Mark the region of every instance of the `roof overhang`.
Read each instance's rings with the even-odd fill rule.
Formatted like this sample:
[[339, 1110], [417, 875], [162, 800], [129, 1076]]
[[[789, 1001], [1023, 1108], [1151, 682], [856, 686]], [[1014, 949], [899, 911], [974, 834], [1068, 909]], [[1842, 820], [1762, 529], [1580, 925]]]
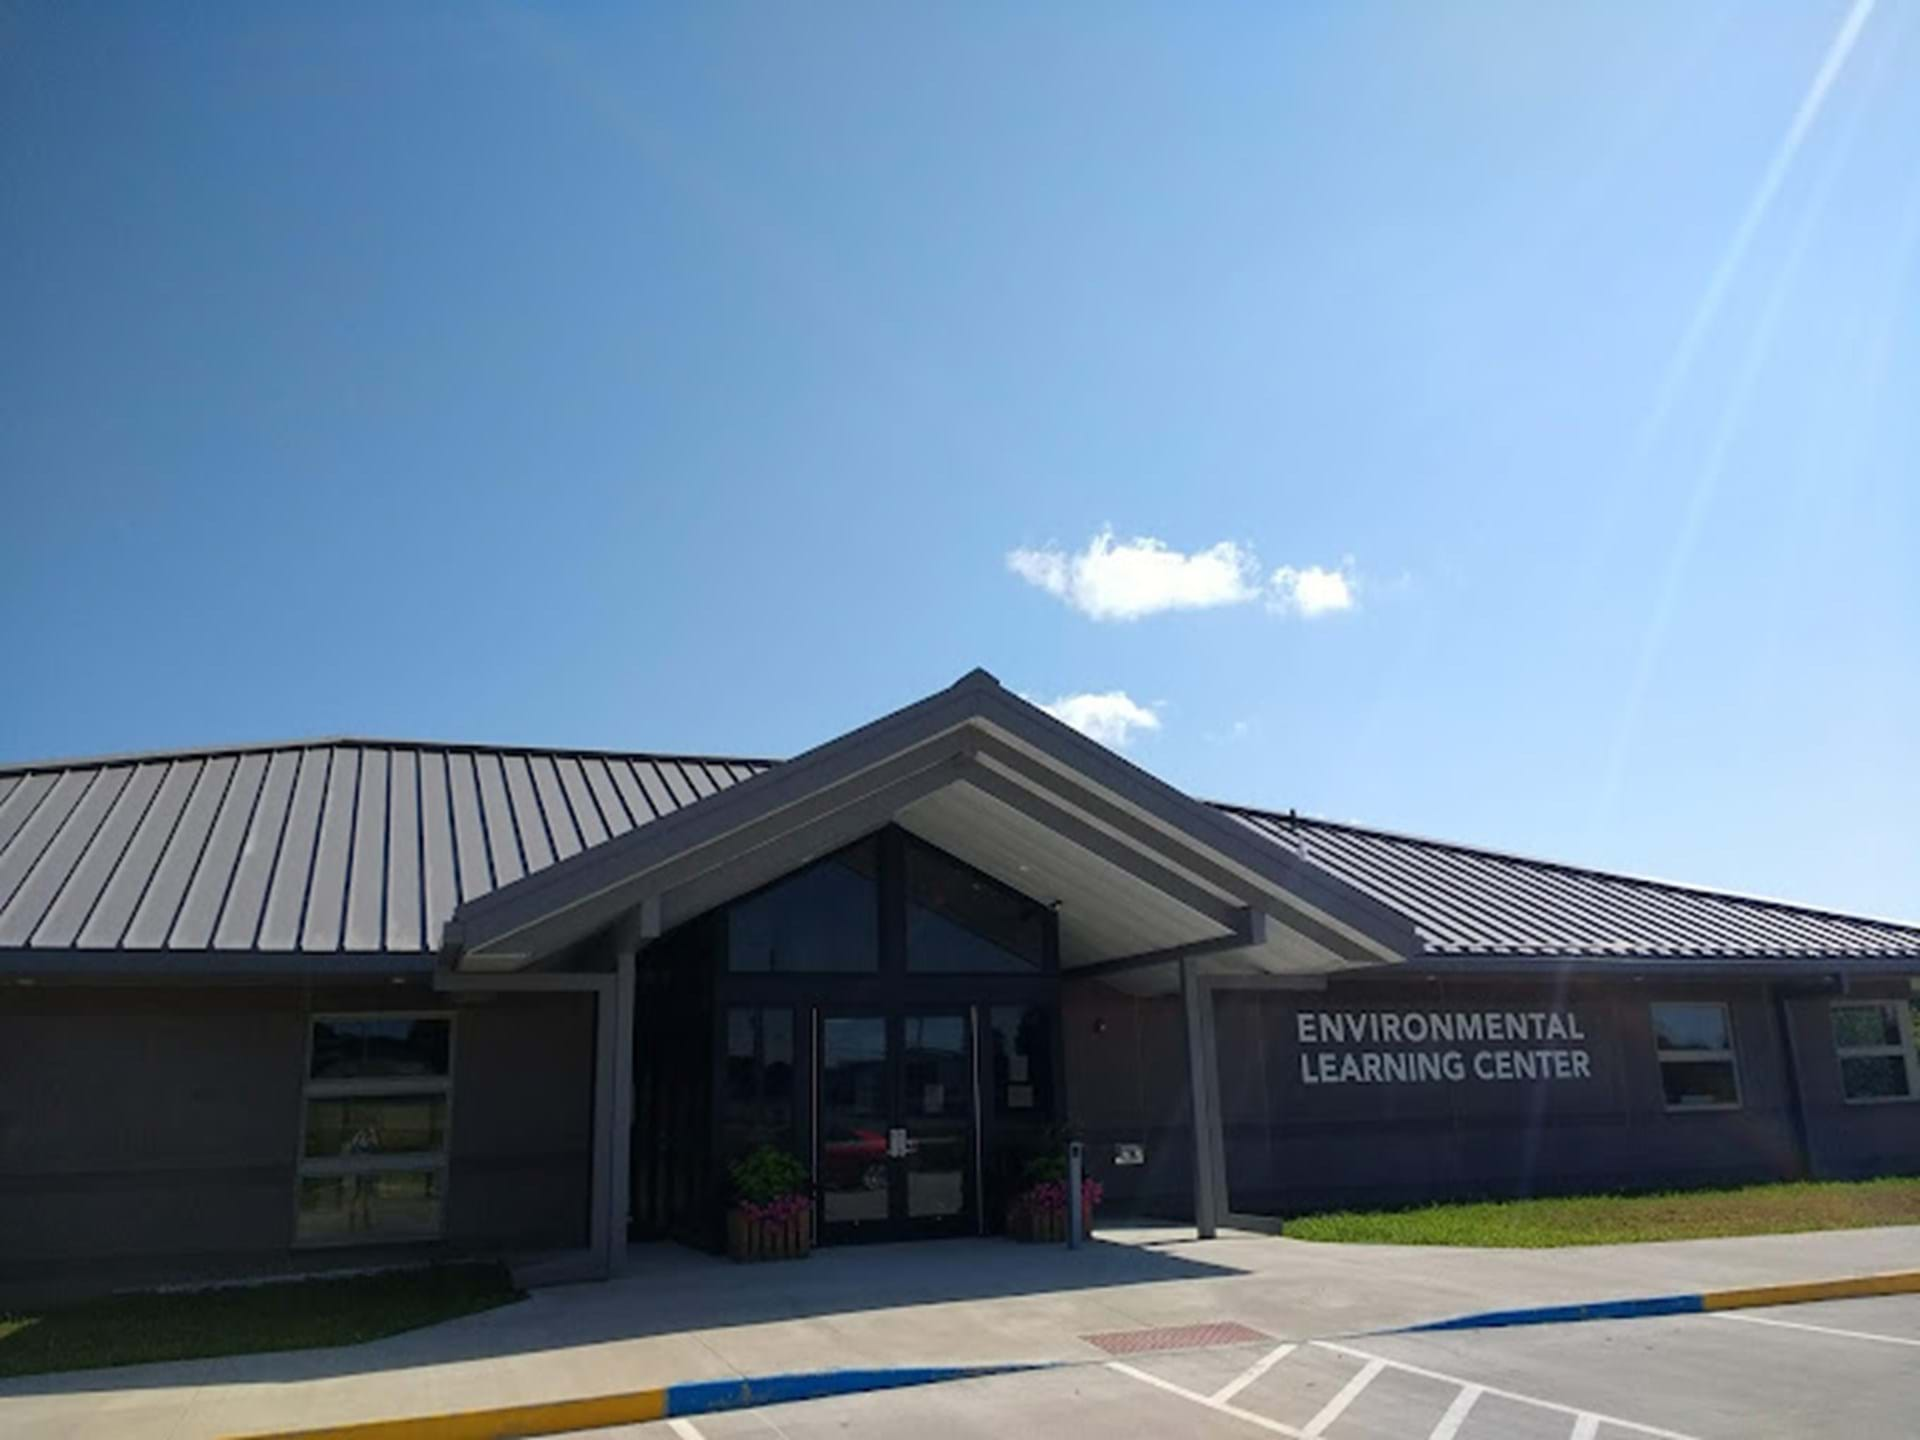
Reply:
[[650, 937], [784, 875], [890, 822], [902, 826], [1011, 886], [1059, 908], [1063, 968], [1092, 969], [1139, 988], [1170, 987], [1180, 955], [1199, 953], [1212, 973], [1301, 974], [1403, 960], [1418, 953], [1418, 940], [1407, 918], [1100, 746], [975, 671], [949, 688], [704, 800], [459, 907], [447, 931], [447, 961], [461, 971], [498, 973], [536, 966], [599, 932], [626, 925]]

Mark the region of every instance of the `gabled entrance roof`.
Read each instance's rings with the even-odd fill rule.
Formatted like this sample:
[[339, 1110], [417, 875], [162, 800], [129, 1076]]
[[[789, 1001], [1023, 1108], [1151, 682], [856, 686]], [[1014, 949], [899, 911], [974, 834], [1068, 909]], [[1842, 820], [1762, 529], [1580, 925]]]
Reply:
[[889, 823], [898, 823], [1014, 887], [1059, 907], [1064, 967], [1121, 967], [1171, 983], [1172, 954], [1199, 946], [1217, 955], [1214, 966], [1272, 973], [1309, 973], [1402, 959], [1418, 952], [1413, 926], [1389, 907], [1256, 835], [1234, 819], [1177, 791], [1005, 690], [987, 672], [975, 670], [954, 685], [681, 811], [459, 906], [446, 935], [455, 966], [466, 971], [523, 969], [636, 914], [642, 935], [660, 933]]

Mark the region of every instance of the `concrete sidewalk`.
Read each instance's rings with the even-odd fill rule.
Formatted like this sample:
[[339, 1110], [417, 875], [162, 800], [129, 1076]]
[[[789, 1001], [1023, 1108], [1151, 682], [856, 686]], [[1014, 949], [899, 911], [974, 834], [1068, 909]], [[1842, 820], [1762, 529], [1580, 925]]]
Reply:
[[1497, 1306], [1574, 1303], [1646, 1294], [1822, 1279], [1920, 1265], [1920, 1229], [1888, 1229], [1535, 1251], [1325, 1245], [1237, 1233], [1198, 1243], [1180, 1229], [1110, 1229], [1081, 1252], [987, 1240], [831, 1249], [801, 1263], [742, 1266], [669, 1246], [637, 1250], [635, 1272], [618, 1282], [544, 1290], [517, 1305], [361, 1346], [0, 1381], [0, 1432], [16, 1438], [111, 1434], [133, 1440], [170, 1440], [562, 1399], [688, 1381], [821, 1368], [1089, 1359], [1102, 1355], [1079, 1337], [1092, 1333], [1231, 1320], [1279, 1338], [1327, 1338], [1404, 1325]]

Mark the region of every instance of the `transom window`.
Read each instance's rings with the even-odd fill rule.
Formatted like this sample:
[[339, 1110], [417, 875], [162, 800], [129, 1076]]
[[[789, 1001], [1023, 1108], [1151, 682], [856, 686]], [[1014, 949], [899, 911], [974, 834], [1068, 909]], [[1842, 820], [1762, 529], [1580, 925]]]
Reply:
[[298, 1184], [296, 1243], [312, 1245], [429, 1239], [442, 1233], [451, 1096], [452, 1017], [438, 1014], [319, 1015], [312, 1020]]
[[878, 844], [870, 837], [785, 878], [735, 904], [726, 916], [728, 970], [737, 973], [871, 973], [879, 968]]
[[1656, 1002], [1650, 1007], [1666, 1108], [1672, 1110], [1731, 1109], [1741, 1104], [1738, 1070], [1731, 1021], [1727, 1005], [1717, 1002]]
[[1831, 1022], [1840, 1072], [1843, 1097], [1852, 1104], [1911, 1100], [1920, 1096], [1920, 1056], [1916, 1056], [1916, 1030], [1920, 1030], [1915, 1011], [1920, 1009], [1920, 1002], [1884, 1001], [1836, 1001], [1831, 1008]]
[[1032, 972], [1045, 964], [1046, 908], [934, 849], [909, 839], [906, 844], [907, 969], [920, 972]]

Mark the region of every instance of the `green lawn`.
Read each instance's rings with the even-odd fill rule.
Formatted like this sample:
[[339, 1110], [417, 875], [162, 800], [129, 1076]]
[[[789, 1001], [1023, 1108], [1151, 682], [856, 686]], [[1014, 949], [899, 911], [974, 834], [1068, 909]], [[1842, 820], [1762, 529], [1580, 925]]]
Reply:
[[473, 1264], [428, 1267], [330, 1279], [315, 1279], [179, 1292], [124, 1295], [25, 1312], [0, 1312], [0, 1377], [66, 1370], [357, 1343], [495, 1307], [522, 1297], [503, 1265]]
[[1605, 1195], [1440, 1205], [1397, 1211], [1323, 1213], [1285, 1222], [1284, 1234], [1314, 1241], [1534, 1248], [1840, 1229], [1920, 1223], [1920, 1176], [1856, 1182], [1816, 1182], [1635, 1195]]

